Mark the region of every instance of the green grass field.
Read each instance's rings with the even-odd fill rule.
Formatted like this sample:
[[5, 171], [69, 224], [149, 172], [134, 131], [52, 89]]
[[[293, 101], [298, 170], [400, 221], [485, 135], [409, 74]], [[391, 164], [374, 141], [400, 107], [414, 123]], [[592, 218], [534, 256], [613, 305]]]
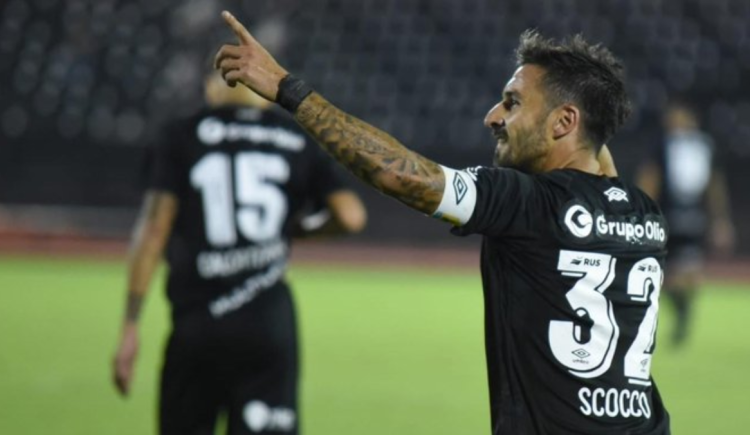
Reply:
[[[303, 340], [303, 427], [305, 435], [394, 434], [424, 435], [489, 434], [489, 420], [483, 349], [481, 291], [477, 273], [396, 269], [380, 270], [309, 267], [293, 267], [290, 278], [295, 290]], [[155, 394], [163, 342], [167, 332], [167, 308], [159, 287], [155, 285], [142, 322], [142, 347], [133, 394], [128, 400], [119, 399], [110, 383], [110, 362], [118, 334], [123, 298], [124, 264], [114, 262], [0, 257], [0, 434], [140, 435], [154, 433]], [[709, 285], [701, 297], [695, 334], [689, 346], [678, 351], [672, 350], [664, 338], [654, 363], [655, 376], [673, 418], [674, 435], [750, 434], [750, 292], [739, 286]], [[662, 317], [661, 337], [669, 333], [670, 314], [665, 308]]]

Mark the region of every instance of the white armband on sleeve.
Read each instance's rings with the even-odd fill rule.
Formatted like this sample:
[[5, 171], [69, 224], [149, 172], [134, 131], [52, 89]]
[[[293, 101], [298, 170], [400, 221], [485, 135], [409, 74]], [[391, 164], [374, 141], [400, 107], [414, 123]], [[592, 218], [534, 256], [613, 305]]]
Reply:
[[443, 171], [445, 178], [445, 186], [441, 202], [436, 211], [434, 212], [433, 217], [449, 222], [457, 226], [466, 224], [472, 216], [476, 205], [477, 195], [476, 185], [472, 178], [464, 171], [459, 171], [440, 165]]

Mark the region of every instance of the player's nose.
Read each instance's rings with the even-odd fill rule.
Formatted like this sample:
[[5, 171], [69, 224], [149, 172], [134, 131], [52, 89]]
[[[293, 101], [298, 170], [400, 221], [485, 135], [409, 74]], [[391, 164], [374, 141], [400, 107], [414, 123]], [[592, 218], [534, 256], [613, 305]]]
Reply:
[[503, 107], [501, 103], [498, 103], [489, 110], [484, 119], [484, 127], [491, 128], [495, 125], [504, 125], [503, 112]]

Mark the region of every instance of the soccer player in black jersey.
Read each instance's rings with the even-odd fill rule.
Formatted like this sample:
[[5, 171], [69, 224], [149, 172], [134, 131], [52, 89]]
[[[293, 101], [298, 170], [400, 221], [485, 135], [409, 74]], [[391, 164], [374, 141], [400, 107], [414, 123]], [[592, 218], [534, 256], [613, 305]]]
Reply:
[[[329, 234], [359, 231], [364, 225], [365, 211], [358, 197], [339, 180], [330, 161], [282, 111], [250, 105], [255, 99], [270, 104], [246, 88], [229, 88], [217, 73], [207, 80], [206, 97], [210, 107], [190, 118], [172, 123], [153, 151], [148, 190], [134, 233], [129, 265], [127, 305], [120, 344], [114, 360], [114, 380], [121, 394], [129, 394], [138, 347], [138, 318], [152, 275], [165, 250], [169, 268], [167, 292], [172, 308], [173, 329], [167, 346], [161, 381], [159, 422], [161, 435], [214, 434], [218, 414], [226, 411], [228, 434], [297, 434], [298, 349], [294, 310], [285, 276], [291, 235]], [[302, 220], [300, 216], [309, 203], [324, 205], [331, 219]]]
[[504, 89], [502, 101], [489, 111], [484, 122], [497, 138], [496, 166], [457, 170], [439, 165], [411, 151], [385, 133], [336, 108], [299, 79], [288, 74], [229, 12], [223, 16], [238, 38], [238, 45], [224, 45], [214, 60], [229, 85], [243, 84], [293, 113], [297, 122], [334, 158], [367, 183], [419, 211], [453, 223], [455, 234], [483, 234], [482, 272], [485, 301], [486, 347], [493, 435], [638, 434], [661, 435], [670, 433], [669, 418], [650, 373], [667, 236], [663, 218], [656, 204], [634, 186], [604, 172], [611, 164], [604, 146], [630, 112], [620, 64], [603, 46], [590, 45], [579, 36], [557, 44], [533, 32], [523, 33], [517, 52], [518, 68]]
[[735, 233], [731, 217], [730, 197], [716, 145], [711, 137], [700, 128], [699, 113], [684, 101], [674, 100], [667, 105], [662, 118], [663, 134], [653, 148], [652, 158], [639, 169], [638, 184], [652, 198], [659, 202], [670, 227], [669, 252], [664, 287], [664, 292], [675, 308], [676, 320], [672, 336], [673, 345], [681, 345], [688, 337], [693, 301], [702, 282], [705, 242], [709, 242], [713, 251], [718, 254], [727, 254], [732, 251]]

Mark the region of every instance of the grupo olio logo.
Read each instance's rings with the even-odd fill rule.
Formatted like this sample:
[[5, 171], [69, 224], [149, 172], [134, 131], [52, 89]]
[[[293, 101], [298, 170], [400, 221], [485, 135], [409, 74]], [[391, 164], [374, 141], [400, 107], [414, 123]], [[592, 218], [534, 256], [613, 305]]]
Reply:
[[567, 211], [564, 218], [564, 223], [573, 235], [579, 238], [585, 238], [590, 235], [593, 227], [593, 219], [590, 212], [580, 204], [577, 204], [570, 207]]
[[197, 128], [197, 134], [200, 141], [207, 145], [215, 145], [223, 141], [226, 136], [226, 127], [220, 119], [213, 117], [209, 117], [201, 121]]

